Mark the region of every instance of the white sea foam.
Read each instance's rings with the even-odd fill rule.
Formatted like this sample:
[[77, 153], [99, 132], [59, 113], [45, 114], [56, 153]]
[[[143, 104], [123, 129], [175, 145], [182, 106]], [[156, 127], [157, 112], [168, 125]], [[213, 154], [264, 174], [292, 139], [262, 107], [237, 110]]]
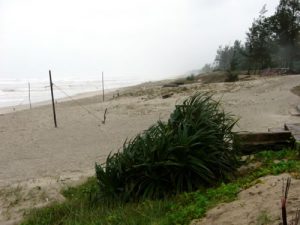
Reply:
[[[34, 103], [51, 100], [50, 88], [49, 81], [45, 80], [38, 80], [34, 79], [30, 80], [12, 79], [0, 79], [0, 107], [5, 107], [16, 106], [20, 105], [29, 104], [29, 100], [28, 89], [29, 91], [28, 83], [30, 83], [31, 95], [31, 102]], [[97, 91], [101, 92], [102, 88], [102, 82], [98, 80], [99, 81], [88, 80], [90, 81], [77, 80], [65, 79], [52, 82], [55, 84], [54, 89], [54, 94], [56, 99], [62, 98], [66, 97], [65, 92], [69, 95], [74, 95], [82, 93]], [[104, 82], [105, 89], [114, 89], [137, 84], [143, 82], [143, 79], [135, 80], [129, 80], [109, 79]], [[65, 93], [61, 92], [62, 89]]]

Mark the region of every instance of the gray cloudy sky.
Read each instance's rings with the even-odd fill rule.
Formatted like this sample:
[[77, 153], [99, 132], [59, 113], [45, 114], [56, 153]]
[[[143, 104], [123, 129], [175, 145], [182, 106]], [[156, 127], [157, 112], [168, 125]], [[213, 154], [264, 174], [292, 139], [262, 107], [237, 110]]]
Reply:
[[205, 63], [213, 61], [218, 45], [232, 43], [236, 39], [244, 40], [246, 31], [264, 4], [267, 4], [268, 14], [272, 13], [280, 0], [134, 0], [0, 0], [0, 78], [45, 78], [48, 69], [62, 77], [81, 77], [92, 78], [98, 76], [103, 70], [108, 77], [127, 77], [131, 78], [144, 77], [148, 79], [157, 79], [182, 74], [190, 70], [201, 68]]

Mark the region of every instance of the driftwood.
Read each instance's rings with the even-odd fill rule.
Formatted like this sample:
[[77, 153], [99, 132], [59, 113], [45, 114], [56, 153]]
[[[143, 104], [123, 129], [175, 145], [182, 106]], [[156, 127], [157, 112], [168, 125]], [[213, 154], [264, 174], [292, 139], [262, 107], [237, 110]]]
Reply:
[[169, 98], [173, 96], [173, 93], [168, 93], [170, 94], [166, 94], [162, 95], [163, 100], [164, 99]]
[[171, 83], [163, 85], [163, 88], [170, 87], [178, 87], [179, 85], [175, 83]]
[[290, 148], [294, 147], [295, 141], [290, 131], [280, 131], [279, 132], [275, 132], [253, 133], [236, 133], [234, 140], [235, 145], [236, 145], [241, 152], [241, 153], [246, 155], [256, 153], [262, 151], [269, 150], [278, 151], [283, 149], [284, 148]]
[[179, 81], [175, 81], [177, 82], [174, 82], [174, 84], [179, 85], [177, 86], [184, 85], [184, 82]]
[[107, 109], [106, 107], [104, 114], [104, 121], [103, 119], [102, 124], [105, 124], [106, 120]]
[[168, 87], [178, 87], [185, 84], [184, 82], [180, 81], [173, 81], [175, 82], [168, 83], [164, 85], [163, 84], [163, 88]]

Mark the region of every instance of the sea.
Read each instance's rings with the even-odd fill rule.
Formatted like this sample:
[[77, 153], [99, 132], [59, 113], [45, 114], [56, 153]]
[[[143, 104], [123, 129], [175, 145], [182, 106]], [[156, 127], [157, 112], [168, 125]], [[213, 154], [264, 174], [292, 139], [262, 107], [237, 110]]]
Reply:
[[[33, 104], [37, 103], [51, 100], [51, 95], [50, 84], [49, 80], [29, 79], [0, 79], [0, 108], [9, 107], [14, 107], [24, 105], [29, 105], [30, 101]], [[99, 91], [99, 95], [102, 94], [102, 80], [81, 80], [65, 79], [63, 80], [58, 80], [53, 82], [54, 93], [55, 99], [68, 98], [68, 96], [73, 96], [79, 94], [91, 92], [95, 92]], [[146, 81], [142, 79], [132, 79], [128, 80], [124, 79], [108, 79], [104, 81], [104, 88], [106, 91], [134, 85], [139, 84]], [[30, 91], [30, 98], [29, 95], [29, 89]]]

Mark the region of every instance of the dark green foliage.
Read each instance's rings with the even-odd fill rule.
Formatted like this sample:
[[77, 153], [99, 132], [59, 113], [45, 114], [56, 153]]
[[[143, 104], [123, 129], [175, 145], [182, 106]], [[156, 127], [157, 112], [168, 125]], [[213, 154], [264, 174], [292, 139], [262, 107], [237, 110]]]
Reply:
[[270, 163], [274, 161], [275, 160], [292, 159], [299, 159], [299, 151], [297, 150], [282, 150], [280, 151], [265, 151], [255, 154], [255, 161], [260, 161], [264, 163]]
[[195, 80], [195, 76], [196, 75], [192, 74], [190, 75], [185, 79], [188, 81], [194, 81]]
[[259, 18], [254, 21], [247, 34], [247, 40], [246, 38], [245, 48], [250, 68], [255, 70], [259, 70], [267, 68], [272, 67], [272, 53], [274, 53], [276, 47], [275, 46], [273, 33], [270, 27], [269, 19], [264, 16], [265, 10], [263, 9], [260, 14]]
[[287, 68], [294, 69], [294, 64], [296, 60], [300, 60], [299, 50], [300, 52], [300, 46], [298, 42], [300, 33], [300, 0], [280, 0], [279, 4], [274, 15], [270, 17], [271, 30], [275, 33], [277, 43], [279, 47], [278, 55], [278, 59], [281, 66]]
[[232, 46], [227, 45], [223, 47], [221, 46], [220, 45], [218, 51], [217, 49], [217, 54], [215, 59], [216, 69], [224, 71], [228, 70], [230, 67], [230, 63], [232, 59], [234, 50]]
[[[254, 20], [254, 21], [246, 34], [246, 42], [242, 45], [239, 41], [235, 41], [233, 46], [218, 47], [218, 48], [215, 60], [215, 69], [225, 71], [231, 70], [232, 71], [244, 71], [242, 70], [254, 71], [255, 74], [260, 71], [265, 69], [278, 67], [288, 69], [289, 72], [300, 72], [300, 0], [280, 0], [279, 4], [273, 16], [266, 17], [265, 14], [267, 11], [265, 4], [261, 11], [258, 18]], [[230, 69], [230, 65], [232, 61], [236, 61], [235, 70]]]
[[228, 69], [227, 74], [225, 82], [234, 82], [239, 80], [238, 73], [235, 71], [229, 70]]
[[240, 70], [244, 68], [245, 60], [245, 50], [240, 41], [236, 40], [233, 46], [226, 45], [225, 47], [219, 46], [215, 60], [216, 69], [219, 70], [225, 71], [232, 70], [230, 71]]
[[233, 136], [232, 129], [236, 121], [229, 115], [220, 109], [219, 102], [214, 101], [210, 95], [198, 93], [184, 101], [182, 105], [177, 105], [168, 122], [164, 123], [160, 121], [156, 124], [132, 140], [124, 144], [123, 151], [108, 156], [105, 165], [96, 165], [96, 173], [100, 189], [100, 198], [110, 200], [115, 199], [121, 199], [125, 201], [132, 200], [137, 200], [141, 198], [159, 198], [185, 191], [191, 191], [201, 186], [209, 186], [226, 179], [237, 167], [236, 151], [232, 147], [232, 142]]

